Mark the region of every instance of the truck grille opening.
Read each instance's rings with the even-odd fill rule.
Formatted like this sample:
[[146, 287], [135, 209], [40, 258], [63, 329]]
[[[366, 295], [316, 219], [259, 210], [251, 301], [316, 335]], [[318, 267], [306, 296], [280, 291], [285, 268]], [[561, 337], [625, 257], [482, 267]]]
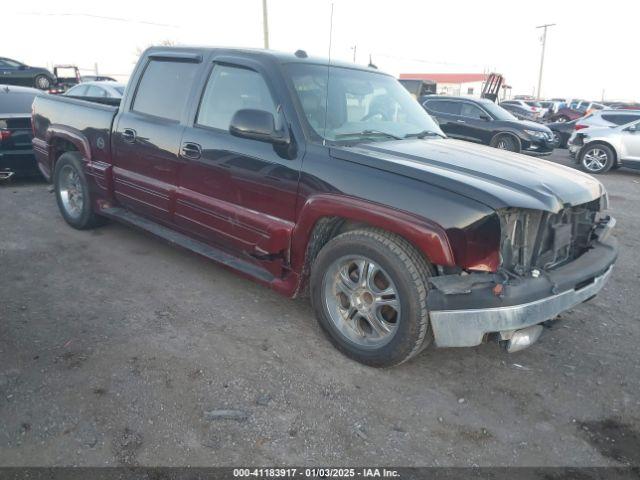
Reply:
[[589, 249], [593, 240], [593, 232], [600, 206], [600, 199], [580, 205], [566, 208], [555, 214], [546, 212], [520, 209], [509, 209], [501, 212], [502, 242], [501, 250], [503, 267], [520, 275], [527, 273], [533, 268], [548, 270], [558, 267], [577, 258]]

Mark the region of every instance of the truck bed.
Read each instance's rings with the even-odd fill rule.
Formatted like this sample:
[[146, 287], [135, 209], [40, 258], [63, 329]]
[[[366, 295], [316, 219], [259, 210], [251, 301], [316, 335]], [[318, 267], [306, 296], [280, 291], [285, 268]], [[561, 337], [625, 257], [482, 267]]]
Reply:
[[117, 105], [108, 105], [89, 100], [72, 97], [45, 95], [36, 97], [33, 105], [34, 151], [41, 170], [45, 177], [50, 178], [56, 154], [51, 154], [58, 146], [49, 144], [49, 137], [63, 125], [66, 131], [65, 135], [71, 136], [75, 134], [88, 140], [85, 151], [81, 152], [88, 160], [109, 162], [111, 155], [111, 128], [118, 109]]

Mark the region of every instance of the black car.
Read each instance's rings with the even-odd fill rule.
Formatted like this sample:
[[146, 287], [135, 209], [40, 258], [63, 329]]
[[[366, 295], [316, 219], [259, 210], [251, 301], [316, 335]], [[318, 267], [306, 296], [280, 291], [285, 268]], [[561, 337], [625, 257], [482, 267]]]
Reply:
[[554, 149], [554, 135], [548, 128], [538, 123], [527, 121], [519, 120], [507, 111], [489, 100], [461, 97], [452, 97], [434, 96], [425, 98], [422, 103], [423, 107], [438, 121], [442, 130], [451, 137], [483, 144], [511, 151], [526, 153], [536, 155], [549, 155]]
[[36, 89], [16, 86], [0, 85], [0, 180], [5, 180], [15, 175], [24, 177], [40, 175], [34, 155], [31, 141], [33, 137], [31, 123], [31, 108], [35, 97], [44, 94]]
[[572, 134], [574, 130], [576, 124], [578, 120], [575, 120], [567, 122], [555, 122], [546, 124], [547, 127], [552, 130], [556, 138], [557, 148], [567, 148], [568, 141]]
[[56, 78], [51, 72], [44, 68], [29, 66], [15, 60], [3, 57], [0, 57], [0, 84], [11, 85], [16, 85], [37, 88], [41, 90], [47, 90], [56, 83]]

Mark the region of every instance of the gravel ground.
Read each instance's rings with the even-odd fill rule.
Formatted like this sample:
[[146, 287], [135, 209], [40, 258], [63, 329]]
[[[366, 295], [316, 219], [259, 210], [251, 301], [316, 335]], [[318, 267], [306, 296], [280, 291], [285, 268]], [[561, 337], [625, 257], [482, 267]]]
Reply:
[[[269, 464], [362, 465], [480, 465], [575, 466], [640, 465], [640, 256], [640, 172], [618, 170], [599, 177], [609, 190], [621, 252], [612, 280], [597, 298], [564, 314], [532, 348], [508, 356], [494, 343], [470, 349], [431, 349], [401, 367], [383, 370], [364, 367], [338, 354], [319, 330], [306, 300], [291, 301], [183, 250], [175, 249], [141, 232], [113, 223], [92, 232], [75, 231], [64, 224], [45, 183], [27, 182], [0, 185], [0, 465], [87, 465], [265, 465]], [[565, 151], [554, 154], [554, 161], [569, 164]]]

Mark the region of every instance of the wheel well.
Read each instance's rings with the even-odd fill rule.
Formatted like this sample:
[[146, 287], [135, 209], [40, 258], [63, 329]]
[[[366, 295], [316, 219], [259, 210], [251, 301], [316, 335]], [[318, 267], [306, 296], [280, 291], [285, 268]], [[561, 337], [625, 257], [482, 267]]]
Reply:
[[[315, 259], [324, 246], [333, 238], [343, 233], [354, 230], [365, 228], [379, 228], [374, 225], [364, 222], [358, 221], [336, 216], [322, 217], [315, 224], [308, 241], [307, 246], [304, 264], [301, 273], [298, 289], [295, 296], [308, 296], [309, 292], [309, 279], [312, 265]], [[406, 241], [412, 245], [425, 261], [429, 261], [425, 256], [422, 251], [405, 238]]]
[[584, 145], [580, 150], [578, 156], [579, 162], [582, 162], [582, 154], [586, 151], [587, 147], [591, 147], [596, 145], [600, 145], [605, 146], [611, 150], [613, 154], [613, 164], [618, 164], [618, 155], [616, 149], [609, 143], [605, 141], [599, 140], [595, 140]]
[[77, 147], [71, 142], [62, 138], [55, 138], [52, 142], [53, 161], [51, 167], [53, 172], [55, 165], [62, 154], [69, 152], [78, 152]]

